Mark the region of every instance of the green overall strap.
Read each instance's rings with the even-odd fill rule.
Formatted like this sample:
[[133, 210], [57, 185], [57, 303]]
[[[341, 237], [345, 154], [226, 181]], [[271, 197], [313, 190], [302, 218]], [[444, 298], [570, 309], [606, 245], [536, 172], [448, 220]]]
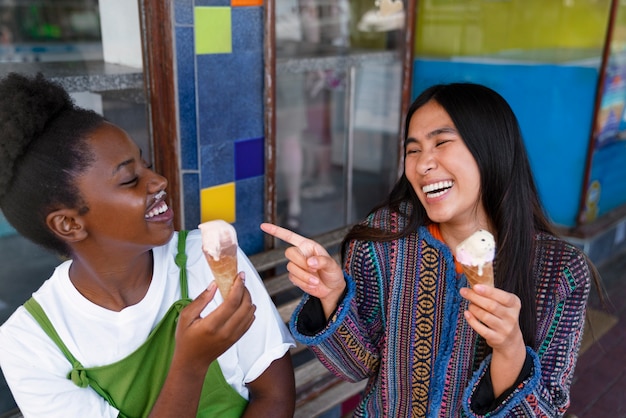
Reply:
[[[180, 311], [192, 301], [188, 297], [185, 248], [186, 230], [179, 233], [178, 253], [175, 257], [176, 264], [180, 267], [181, 299], [173, 303], [142, 345], [126, 357], [114, 363], [85, 369], [71, 354], [60, 339], [49, 320], [37, 302], [27, 302], [27, 308], [54, 342], [58, 345], [74, 368], [67, 377], [80, 387], [90, 386], [112, 406], [118, 410], [120, 418], [132, 418], [147, 417], [158, 397], [169, 370], [175, 347], [175, 333]], [[197, 417], [206, 418], [239, 418], [247, 406], [247, 401], [225, 380], [218, 362], [213, 360], [207, 372], [198, 408]]]
[[23, 305], [26, 309], [34, 318], [45, 332], [59, 348], [67, 359], [72, 364], [72, 369], [67, 376], [73, 383], [82, 388], [89, 386], [89, 380], [82, 365], [72, 354], [63, 342], [56, 331], [48, 317], [43, 310], [39, 303], [32, 297]]
[[178, 251], [175, 257], [175, 263], [179, 268], [179, 276], [181, 291], [181, 299], [188, 299], [188, 293], [187, 274], [186, 265], [187, 261], [186, 248], [186, 238], [188, 234], [188, 230], [180, 230], [178, 238]]

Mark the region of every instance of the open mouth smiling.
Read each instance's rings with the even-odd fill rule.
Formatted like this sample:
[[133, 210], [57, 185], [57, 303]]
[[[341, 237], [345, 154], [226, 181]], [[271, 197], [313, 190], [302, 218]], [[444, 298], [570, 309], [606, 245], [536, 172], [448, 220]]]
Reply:
[[154, 196], [154, 201], [147, 211], [145, 215], [145, 219], [149, 219], [166, 212], [168, 210], [168, 206], [164, 199], [166, 195], [166, 192], [162, 190]]
[[453, 181], [448, 180], [446, 181], [442, 181], [430, 184], [422, 187], [422, 191], [425, 193], [428, 198], [435, 198], [440, 196], [444, 194], [454, 185]]
[[168, 207], [168, 205], [164, 202], [166, 201], [161, 201], [145, 215], [145, 219], [149, 219], [153, 217], [163, 213], [167, 211]]

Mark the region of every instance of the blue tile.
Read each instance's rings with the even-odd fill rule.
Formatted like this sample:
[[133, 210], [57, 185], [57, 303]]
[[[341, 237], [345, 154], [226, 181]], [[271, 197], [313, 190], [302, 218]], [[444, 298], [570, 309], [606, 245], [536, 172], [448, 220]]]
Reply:
[[230, 0], [196, 0], [195, 2], [195, 6], [229, 6], [231, 5]]
[[233, 52], [253, 51], [263, 52], [264, 28], [263, 8], [259, 6], [254, 7], [238, 7], [232, 8], [232, 24]]
[[320, 415], [319, 414], [319, 418], [341, 418], [341, 405], [339, 405], [331, 409]]
[[265, 176], [261, 176], [236, 182], [236, 221], [235, 226], [238, 232], [238, 237], [241, 248], [249, 255], [263, 251], [264, 247], [264, 233], [260, 230], [259, 225], [264, 221], [264, 185]]
[[174, 0], [174, 8], [175, 24], [193, 24], [193, 0]]
[[201, 145], [201, 161], [202, 166], [201, 175], [201, 187], [204, 188], [222, 184], [229, 183], [234, 181], [234, 142], [224, 142], [216, 144]]
[[264, 174], [265, 149], [264, 148], [264, 138], [254, 138], [256, 139], [240, 140], [235, 142], [235, 179], [237, 180], [260, 176]]
[[201, 145], [245, 138], [256, 138], [264, 136], [263, 113], [264, 92], [263, 87], [263, 62], [261, 53], [241, 52], [229, 54], [197, 55], [197, 60], [199, 129]]
[[182, 169], [198, 169], [198, 147], [196, 111], [195, 55], [194, 51], [193, 28], [181, 27], [175, 28], [176, 42], [176, 52], [178, 96], [181, 150], [181, 163]]
[[264, 241], [263, 232], [257, 228], [259, 232], [248, 231], [244, 231], [238, 235], [239, 242], [242, 249], [247, 255], [251, 255], [259, 253], [264, 251]]
[[183, 203], [184, 211], [183, 228], [190, 230], [195, 229], [200, 222], [200, 198], [199, 175], [195, 173], [184, 173], [182, 177], [183, 185], [183, 196], [184, 200]]

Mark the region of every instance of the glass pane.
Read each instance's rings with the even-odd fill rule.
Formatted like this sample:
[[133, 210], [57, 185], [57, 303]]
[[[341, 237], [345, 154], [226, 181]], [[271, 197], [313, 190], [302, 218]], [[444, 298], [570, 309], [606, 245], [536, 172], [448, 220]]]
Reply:
[[276, 46], [276, 167], [277, 219], [280, 224], [309, 236], [331, 231], [359, 220], [386, 195], [395, 179], [400, 115], [401, 70], [400, 41], [403, 37], [404, 11], [402, 2], [384, 2], [382, 8], [391, 3], [394, 10], [379, 10], [378, 2], [355, 0], [276, 0]]
[[49, 62], [102, 59], [102, 47], [100, 37], [100, 26], [97, 1], [66, 1], [62, 2], [42, 1], [5, 1], [0, 2], [0, 62]]

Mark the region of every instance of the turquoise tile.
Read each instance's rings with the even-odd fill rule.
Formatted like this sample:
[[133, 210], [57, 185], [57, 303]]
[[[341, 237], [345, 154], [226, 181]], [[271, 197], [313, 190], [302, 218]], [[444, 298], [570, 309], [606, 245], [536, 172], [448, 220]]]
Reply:
[[9, 223], [1, 212], [0, 213], [0, 237], [8, 236], [10, 235], [14, 235], [17, 233]]

